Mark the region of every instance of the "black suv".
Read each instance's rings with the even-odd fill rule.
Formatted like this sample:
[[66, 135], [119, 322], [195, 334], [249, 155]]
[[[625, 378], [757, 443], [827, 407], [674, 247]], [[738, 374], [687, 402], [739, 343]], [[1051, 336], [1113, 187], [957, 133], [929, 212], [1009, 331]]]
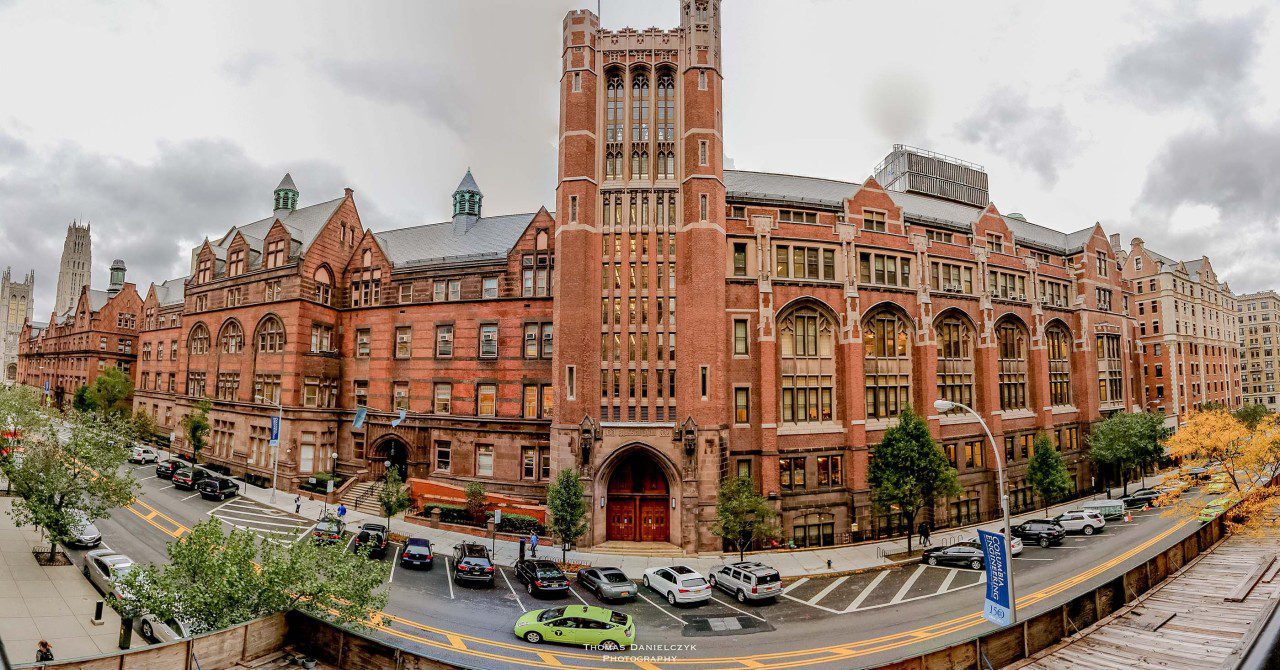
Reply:
[[210, 473], [202, 468], [189, 466], [183, 466], [173, 472], [171, 478], [175, 488], [185, 490], [195, 490], [196, 486], [202, 481], [211, 477]]
[[237, 483], [228, 478], [222, 477], [209, 477], [198, 483], [196, 487], [199, 491], [202, 498], [210, 500], [217, 500], [221, 501], [238, 494], [239, 487]]
[[495, 580], [495, 567], [490, 558], [488, 550], [483, 544], [469, 542], [456, 545], [454, 553], [454, 582], [460, 584], [464, 582], [481, 582], [493, 587]]
[[156, 476], [161, 479], [171, 479], [175, 471], [180, 468], [188, 466], [186, 462], [174, 459], [169, 459], [157, 462], [155, 468]]
[[563, 571], [552, 561], [526, 558], [518, 561], [515, 565], [515, 572], [518, 579], [527, 585], [527, 590], [530, 595], [541, 594], [553, 594], [559, 596], [567, 595], [569, 587], [567, 578]]
[[1162, 494], [1158, 491], [1148, 488], [1142, 488], [1121, 499], [1127, 509], [1141, 508], [1145, 505], [1149, 505], [1153, 507], [1157, 506], [1157, 502]]
[[1012, 535], [1026, 542], [1033, 542], [1044, 548], [1062, 543], [1066, 535], [1065, 529], [1055, 521], [1048, 519], [1031, 519], [1011, 528]]
[[424, 538], [408, 538], [400, 557], [400, 566], [405, 568], [425, 566], [428, 570], [432, 569], [434, 562], [434, 557], [430, 541]]
[[353, 552], [359, 553], [363, 548], [367, 547], [368, 557], [372, 559], [383, 559], [386, 555], [388, 543], [387, 536], [387, 526], [376, 523], [368, 522], [361, 525], [360, 529], [353, 543]]

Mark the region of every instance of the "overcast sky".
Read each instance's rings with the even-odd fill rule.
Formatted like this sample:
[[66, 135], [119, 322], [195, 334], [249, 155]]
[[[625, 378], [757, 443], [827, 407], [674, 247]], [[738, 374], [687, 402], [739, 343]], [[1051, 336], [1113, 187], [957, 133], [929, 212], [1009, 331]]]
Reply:
[[[561, 19], [568, 8], [596, 6], [594, 0], [411, 2], [99, 2], [0, 0], [0, 255], [0, 264], [37, 272], [37, 321], [49, 315], [66, 224], [76, 218], [93, 223], [95, 285], [104, 285], [111, 258], [124, 258], [142, 293], [149, 282], [186, 274], [187, 250], [204, 238], [270, 214], [272, 190], [286, 170], [293, 173], [304, 205], [330, 199], [353, 187], [365, 226], [377, 230], [442, 220], [449, 215], [449, 195], [469, 165], [485, 194], [486, 213], [526, 212], [553, 205]], [[1183, 259], [1207, 255], [1236, 292], [1279, 287], [1280, 236], [1280, 12], [1267, 3], [830, 2], [726, 0], [723, 18], [726, 152], [736, 168], [863, 180], [896, 142], [918, 145], [985, 165], [998, 208], [1063, 231], [1100, 223], [1126, 240], [1139, 235], [1155, 250]], [[602, 1], [605, 27], [672, 27], [678, 23], [678, 0]]]

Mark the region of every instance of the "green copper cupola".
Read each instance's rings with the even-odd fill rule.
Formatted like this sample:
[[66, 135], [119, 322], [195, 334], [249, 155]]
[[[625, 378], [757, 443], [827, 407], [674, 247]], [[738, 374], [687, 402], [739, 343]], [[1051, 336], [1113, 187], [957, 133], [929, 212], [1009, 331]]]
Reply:
[[274, 192], [274, 210], [278, 216], [296, 210], [299, 193], [290, 174], [286, 174]]
[[453, 194], [453, 217], [455, 233], [465, 233], [480, 217], [483, 196], [469, 168]]

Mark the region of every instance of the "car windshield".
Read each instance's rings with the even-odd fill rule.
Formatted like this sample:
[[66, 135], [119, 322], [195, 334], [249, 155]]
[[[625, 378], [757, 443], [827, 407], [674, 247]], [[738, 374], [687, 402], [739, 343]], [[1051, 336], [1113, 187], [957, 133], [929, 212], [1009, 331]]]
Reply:
[[780, 582], [780, 574], [772, 571], [767, 573], [757, 575], [757, 582], [760, 584], [770, 584]]
[[553, 619], [559, 618], [563, 616], [565, 609], [562, 607], [543, 610], [536, 619], [540, 622], [544, 622]]
[[564, 576], [562, 572], [555, 568], [538, 568], [536, 572], [538, 578], [561, 578]]
[[410, 545], [405, 547], [404, 554], [415, 555], [426, 555], [430, 553], [426, 547], [415, 545]]
[[613, 583], [621, 584], [622, 583], [626, 583], [630, 581], [622, 572], [614, 571], [609, 571], [607, 572], [602, 572], [601, 574], [604, 580]]
[[703, 577], [694, 577], [692, 578], [686, 578], [681, 580], [680, 584], [683, 586], [697, 587], [704, 586], [708, 583]]
[[318, 531], [333, 531], [337, 529], [337, 522], [331, 521], [322, 521], [317, 524], [316, 529]]
[[628, 615], [615, 611], [610, 611], [610, 622], [618, 625], [622, 625], [627, 623], [629, 619]]

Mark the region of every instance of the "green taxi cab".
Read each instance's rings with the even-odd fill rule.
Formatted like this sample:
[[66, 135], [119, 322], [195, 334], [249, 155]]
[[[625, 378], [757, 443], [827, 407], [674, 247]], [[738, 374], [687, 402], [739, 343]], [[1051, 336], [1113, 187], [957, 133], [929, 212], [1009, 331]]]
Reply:
[[601, 607], [576, 605], [530, 611], [521, 616], [514, 625], [514, 632], [516, 636], [530, 643], [550, 642], [591, 647], [607, 651], [617, 651], [635, 643], [635, 629], [631, 616]]
[[1203, 522], [1208, 522], [1220, 515], [1235, 502], [1234, 496], [1225, 496], [1216, 499], [1207, 504], [1197, 515], [1197, 520]]

